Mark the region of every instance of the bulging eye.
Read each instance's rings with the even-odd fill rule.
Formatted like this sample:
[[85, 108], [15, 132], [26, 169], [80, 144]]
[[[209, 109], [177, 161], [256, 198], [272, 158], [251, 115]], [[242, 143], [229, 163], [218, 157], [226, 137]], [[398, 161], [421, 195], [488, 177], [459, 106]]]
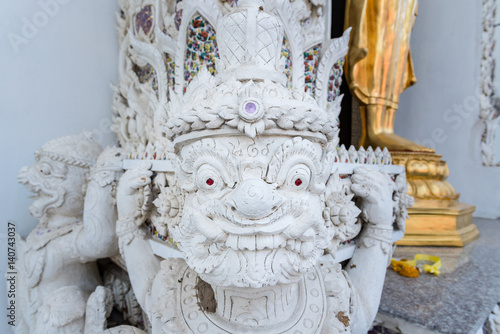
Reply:
[[45, 168], [46, 169], [40, 169], [40, 173], [46, 176], [50, 175], [51, 173], [49, 169]]
[[291, 168], [288, 175], [287, 179], [287, 183], [289, 187], [294, 190], [300, 190], [305, 189], [308, 187], [311, 175], [310, 169], [304, 164], [300, 164]]
[[198, 188], [208, 190], [216, 189], [220, 189], [224, 183], [217, 170], [213, 167], [209, 165], [203, 165], [198, 168], [196, 179]]

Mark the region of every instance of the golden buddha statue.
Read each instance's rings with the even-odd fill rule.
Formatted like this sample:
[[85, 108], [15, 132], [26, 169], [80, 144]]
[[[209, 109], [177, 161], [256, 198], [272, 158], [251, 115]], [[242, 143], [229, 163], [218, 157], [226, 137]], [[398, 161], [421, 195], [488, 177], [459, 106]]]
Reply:
[[394, 164], [404, 165], [406, 169], [409, 194], [415, 198], [415, 205], [408, 210], [410, 217], [407, 221], [406, 233], [404, 238], [397, 243], [401, 245], [423, 245], [462, 246], [478, 237], [479, 233], [471, 217], [476, 207], [459, 202], [459, 196], [451, 184], [446, 181], [449, 173], [446, 163], [434, 150], [417, 144], [394, 133], [395, 114], [398, 107], [400, 93], [416, 82], [410, 50], [410, 37], [417, 12], [417, 0], [346, 0], [345, 28], [352, 27], [349, 51], [346, 58], [345, 73], [351, 92], [360, 103], [362, 130], [360, 146], [387, 147], [391, 152]]
[[353, 27], [350, 46], [345, 68], [347, 81], [354, 96], [361, 102], [362, 136], [360, 142], [361, 146], [386, 147], [391, 151], [433, 152], [435, 151], [394, 134], [394, 125], [395, 113], [398, 107], [400, 93], [407, 88], [416, 83], [410, 51], [410, 34], [414, 23], [417, 10], [417, 0], [346, 0], [346, 12], [345, 27]]

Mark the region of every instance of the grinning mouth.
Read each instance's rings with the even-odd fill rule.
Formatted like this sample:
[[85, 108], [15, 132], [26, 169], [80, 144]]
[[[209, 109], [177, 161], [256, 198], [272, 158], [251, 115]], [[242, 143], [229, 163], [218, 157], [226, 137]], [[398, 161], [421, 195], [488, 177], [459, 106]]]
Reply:
[[29, 208], [29, 210], [32, 216], [42, 219], [46, 214], [48, 209], [58, 207], [63, 203], [65, 191], [62, 187], [54, 187], [54, 184], [49, 182], [49, 180], [42, 180], [32, 169], [24, 167], [18, 174], [18, 182], [25, 186], [32, 194], [29, 198], [33, 199], [33, 202]]
[[27, 179], [25, 180], [19, 180], [20, 183], [27, 188], [27, 190], [37, 195], [39, 195], [41, 191], [41, 187], [39, 183], [32, 179]]
[[[291, 282], [313, 266], [326, 248], [327, 233], [321, 216], [311, 215], [310, 207], [298, 200], [291, 200], [286, 202], [272, 214], [253, 222], [253, 225], [246, 225], [235, 219], [235, 214], [214, 199], [203, 203], [192, 202], [187, 205], [193, 205], [189, 214], [182, 217], [181, 222], [172, 229], [172, 236], [179, 248], [185, 255], [186, 261], [205, 280], [211, 284], [229, 286], [244, 286], [261, 287], [265, 285], [273, 285], [279, 282]], [[267, 225], [261, 224], [265, 220]]]
[[[202, 203], [194, 202], [198, 214], [193, 213], [184, 217], [178, 226], [174, 228], [172, 236], [176, 240], [181, 251], [188, 251], [195, 258], [202, 258], [207, 262], [202, 267], [206, 267], [208, 263], [221, 261], [228, 256], [248, 256], [269, 252], [273, 254], [284, 251], [292, 256], [298, 256], [309, 263], [318, 257], [326, 246], [326, 232], [322, 228], [324, 222], [321, 217], [314, 217], [310, 213], [310, 206], [302, 199], [294, 198], [286, 201], [271, 214], [259, 219], [247, 219], [237, 215], [219, 200], [213, 199]], [[216, 267], [223, 264], [219, 263]]]

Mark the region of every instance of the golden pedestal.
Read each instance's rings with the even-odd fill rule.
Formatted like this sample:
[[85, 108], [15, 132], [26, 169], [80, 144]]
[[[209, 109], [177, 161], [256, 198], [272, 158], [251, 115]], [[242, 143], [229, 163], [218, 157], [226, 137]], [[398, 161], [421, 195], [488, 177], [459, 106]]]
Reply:
[[406, 222], [405, 238], [397, 242], [397, 245], [416, 246], [463, 246], [479, 236], [479, 232], [473, 222], [472, 214], [475, 210], [474, 206], [458, 202], [459, 196], [451, 184], [446, 181], [449, 171], [445, 161], [441, 160], [441, 155], [433, 153], [390, 151], [394, 164], [405, 166], [409, 188], [408, 193], [415, 198], [415, 205], [408, 209], [409, 217]]

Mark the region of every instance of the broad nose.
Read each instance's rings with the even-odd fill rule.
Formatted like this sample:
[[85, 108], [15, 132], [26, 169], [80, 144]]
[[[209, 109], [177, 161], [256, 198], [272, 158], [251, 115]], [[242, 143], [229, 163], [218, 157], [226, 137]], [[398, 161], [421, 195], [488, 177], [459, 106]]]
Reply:
[[260, 179], [250, 179], [239, 184], [226, 201], [226, 205], [234, 212], [243, 217], [250, 219], [256, 219], [263, 218], [273, 213], [283, 202], [283, 198], [274, 191], [269, 184]]
[[32, 173], [32, 169], [30, 167], [26, 166], [23, 166], [19, 172], [18, 171], [17, 178], [18, 182], [22, 183], [27, 182]]

